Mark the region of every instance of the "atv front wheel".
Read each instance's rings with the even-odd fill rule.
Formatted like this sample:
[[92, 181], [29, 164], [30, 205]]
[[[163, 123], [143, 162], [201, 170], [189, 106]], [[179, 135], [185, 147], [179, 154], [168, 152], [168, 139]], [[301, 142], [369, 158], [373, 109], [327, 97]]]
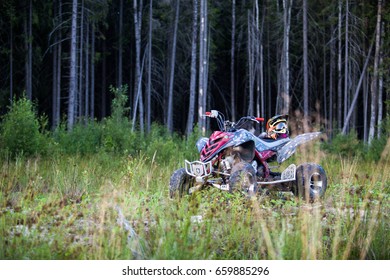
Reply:
[[326, 174], [324, 170], [320, 165], [313, 163], [305, 163], [297, 167], [296, 174], [296, 179], [295, 184], [292, 189], [294, 194], [302, 198], [307, 201], [311, 202], [322, 197], [324, 194], [327, 187], [327, 178]]
[[252, 196], [256, 194], [257, 190], [257, 181], [256, 172], [252, 165], [248, 163], [244, 162], [241, 162], [239, 167], [237, 167], [233, 168], [229, 181], [230, 192], [233, 192], [235, 190], [241, 190], [245, 192], [248, 196]]
[[172, 175], [170, 179], [169, 190], [169, 194], [170, 198], [179, 197], [181, 197], [187, 194], [189, 194], [189, 189], [193, 186], [194, 182], [194, 177], [188, 175], [184, 167], [180, 169], [176, 170]]

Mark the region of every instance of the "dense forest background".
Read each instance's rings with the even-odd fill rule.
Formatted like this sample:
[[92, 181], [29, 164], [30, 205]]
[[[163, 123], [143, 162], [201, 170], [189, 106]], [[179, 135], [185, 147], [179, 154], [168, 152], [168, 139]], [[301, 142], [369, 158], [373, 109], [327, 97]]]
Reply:
[[209, 126], [202, 117], [205, 110], [218, 109], [234, 121], [243, 115], [255, 115], [268, 118], [275, 114], [287, 113], [317, 125], [331, 136], [337, 132], [348, 133], [354, 130], [366, 143], [381, 136], [381, 127], [389, 112], [389, 31], [390, 10], [385, 0], [315, 0], [217, 0], [213, 1], [201, 0], [84, 0], [24, 1], [2, 0], [0, 5], [0, 113], [4, 115], [13, 101], [24, 95], [35, 103], [39, 113], [47, 115], [53, 129], [64, 123], [70, 131], [76, 123], [87, 119], [100, 120], [111, 114], [111, 101], [117, 88], [127, 96], [126, 113], [134, 127], [142, 132], [149, 132], [154, 121], [164, 125], [170, 130], [189, 135], [196, 124], [204, 130]]

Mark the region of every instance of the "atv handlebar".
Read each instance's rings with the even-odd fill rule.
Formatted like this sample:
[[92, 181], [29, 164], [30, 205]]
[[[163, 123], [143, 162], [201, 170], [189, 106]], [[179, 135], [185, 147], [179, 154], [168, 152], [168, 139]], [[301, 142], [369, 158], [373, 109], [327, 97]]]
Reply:
[[253, 121], [254, 122], [259, 123], [264, 121], [264, 118], [257, 117], [251, 116], [247, 116], [240, 118], [236, 123], [228, 120], [225, 120], [225, 116], [220, 112], [216, 110], [211, 110], [211, 112], [206, 112], [205, 115], [206, 117], [215, 118], [217, 119], [218, 126], [221, 131], [233, 131], [240, 128], [246, 123], [249, 121]]

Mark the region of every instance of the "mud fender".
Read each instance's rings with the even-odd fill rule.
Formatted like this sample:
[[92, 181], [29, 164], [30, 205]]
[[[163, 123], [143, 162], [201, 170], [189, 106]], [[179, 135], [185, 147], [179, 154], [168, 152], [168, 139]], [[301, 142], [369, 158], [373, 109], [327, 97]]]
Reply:
[[297, 147], [318, 137], [321, 133], [322, 132], [313, 132], [311, 133], [307, 133], [296, 136], [296, 137], [282, 147], [277, 153], [277, 163], [281, 163], [287, 159], [292, 155], [295, 153]]

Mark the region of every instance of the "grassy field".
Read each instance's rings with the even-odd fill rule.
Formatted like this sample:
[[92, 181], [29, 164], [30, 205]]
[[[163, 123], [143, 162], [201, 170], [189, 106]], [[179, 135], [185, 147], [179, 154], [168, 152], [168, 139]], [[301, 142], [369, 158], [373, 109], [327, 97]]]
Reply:
[[[239, 193], [228, 194], [215, 189], [209, 189], [179, 200], [170, 200], [168, 196], [168, 184], [171, 173], [176, 169], [182, 167], [185, 156], [179, 148], [166, 155], [161, 155], [157, 144], [154, 153], [139, 152], [130, 156], [104, 152], [91, 155], [62, 155], [4, 160], [0, 166], [0, 259], [390, 259], [390, 167], [389, 142], [379, 162], [365, 162], [358, 157], [343, 157], [327, 154], [318, 149], [301, 151], [289, 161], [298, 163], [312, 161], [322, 164], [328, 175], [328, 188], [323, 200], [309, 205], [288, 194], [274, 193], [249, 200]], [[196, 159], [195, 152], [192, 159]]]

